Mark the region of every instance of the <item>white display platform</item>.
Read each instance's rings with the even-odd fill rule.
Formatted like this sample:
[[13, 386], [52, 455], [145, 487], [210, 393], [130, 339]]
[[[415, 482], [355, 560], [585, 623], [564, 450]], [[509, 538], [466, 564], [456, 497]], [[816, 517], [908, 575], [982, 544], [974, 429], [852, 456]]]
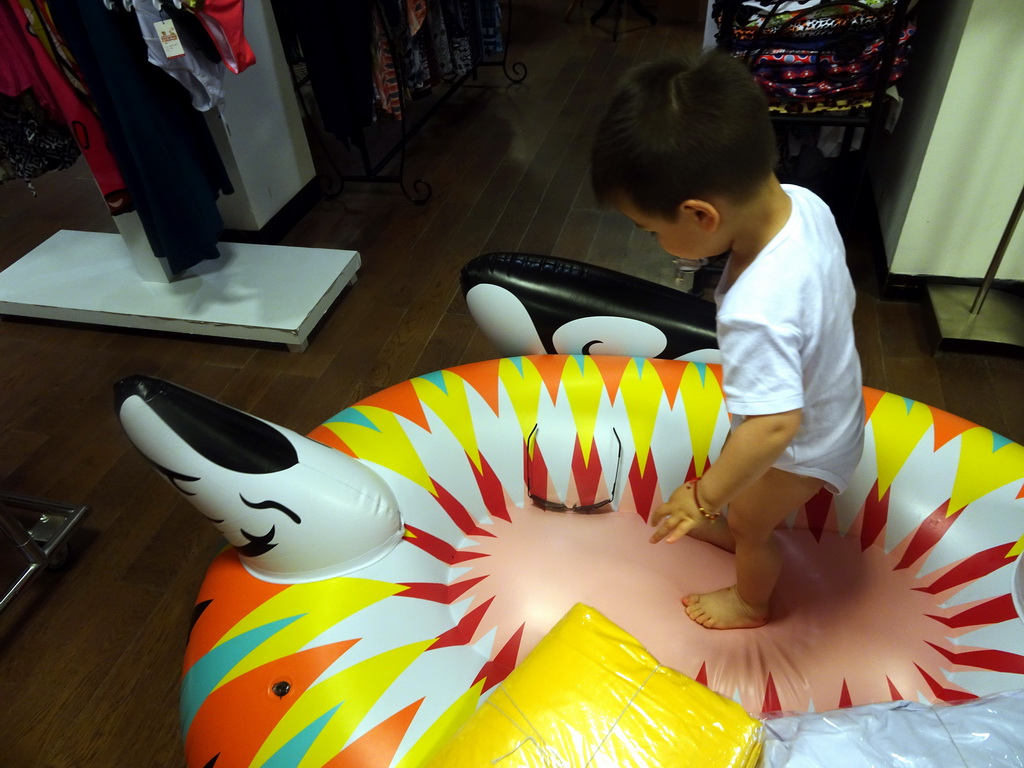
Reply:
[[293, 352], [306, 349], [308, 335], [347, 285], [354, 283], [361, 260], [356, 251], [219, 242], [220, 258], [197, 265], [168, 283], [142, 281], [122, 235], [61, 230], [0, 274], [0, 314], [286, 344]]

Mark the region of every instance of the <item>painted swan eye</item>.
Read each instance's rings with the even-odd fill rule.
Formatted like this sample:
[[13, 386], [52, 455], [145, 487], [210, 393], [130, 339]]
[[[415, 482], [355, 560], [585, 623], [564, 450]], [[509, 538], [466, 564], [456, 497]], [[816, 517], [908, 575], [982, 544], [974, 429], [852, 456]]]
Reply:
[[240, 493], [239, 497], [245, 506], [254, 509], [262, 510], [263, 509], [276, 509], [284, 514], [297, 524], [301, 524], [301, 519], [299, 515], [282, 504], [272, 500], [267, 500], [260, 502], [251, 502], [244, 498]]
[[144, 456], [145, 460], [170, 482], [181, 494], [188, 496], [196, 496], [195, 492], [189, 491], [178, 484], [185, 482], [189, 483], [199, 481], [201, 478], [186, 475], [164, 467]]

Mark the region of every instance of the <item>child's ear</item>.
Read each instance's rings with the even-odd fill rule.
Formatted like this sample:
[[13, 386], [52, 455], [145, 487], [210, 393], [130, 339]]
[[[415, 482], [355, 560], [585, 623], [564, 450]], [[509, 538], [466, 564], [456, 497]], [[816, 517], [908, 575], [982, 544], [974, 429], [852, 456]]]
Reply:
[[719, 209], [713, 204], [705, 200], [689, 199], [680, 204], [680, 214], [692, 217], [699, 227], [709, 233], [716, 231], [721, 221], [721, 215]]

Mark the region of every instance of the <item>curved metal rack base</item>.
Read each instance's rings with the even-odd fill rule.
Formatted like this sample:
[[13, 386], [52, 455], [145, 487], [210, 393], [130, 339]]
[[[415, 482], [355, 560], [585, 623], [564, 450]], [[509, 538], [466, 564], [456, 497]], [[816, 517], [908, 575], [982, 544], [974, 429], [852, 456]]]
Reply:
[[[0, 613], [43, 569], [61, 567], [66, 556], [68, 538], [89, 512], [89, 506], [75, 506], [18, 494], [0, 492], [0, 530], [25, 559], [26, 564], [22, 572], [0, 597]], [[11, 507], [36, 514], [32, 526], [28, 527], [11, 511]]]
[[623, 5], [627, 4], [635, 13], [647, 21], [652, 26], [657, 24], [657, 18], [637, 0], [605, 0], [599, 9], [590, 16], [590, 25], [596, 25], [598, 20], [611, 12], [614, 16], [614, 26], [612, 32], [612, 41], [617, 42], [620, 30], [621, 21], [623, 16]]

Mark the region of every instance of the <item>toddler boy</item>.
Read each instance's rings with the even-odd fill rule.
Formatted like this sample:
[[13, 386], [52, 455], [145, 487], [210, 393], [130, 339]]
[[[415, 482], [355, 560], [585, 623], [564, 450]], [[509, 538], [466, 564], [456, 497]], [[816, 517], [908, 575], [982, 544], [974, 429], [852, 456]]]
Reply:
[[714, 592], [684, 596], [687, 615], [707, 628], [759, 627], [770, 619], [769, 601], [783, 564], [774, 528], [822, 489], [841, 493], [862, 455], [864, 418], [861, 372], [852, 326], [855, 292], [845, 260], [845, 248], [830, 210], [820, 198], [804, 188], [780, 184], [775, 175], [777, 151], [766, 98], [741, 63], [714, 50], [692, 60], [674, 59], [645, 64], [626, 75], [598, 129], [592, 153], [592, 181], [597, 201], [617, 207], [639, 227], [655, 233], [661, 246], [673, 257], [696, 260], [729, 254], [715, 295], [717, 335], [722, 356], [723, 388], [733, 427], [720, 455], [702, 476], [679, 487], [651, 514], [652, 542], [674, 542], [686, 534], [735, 552], [736, 583]]

